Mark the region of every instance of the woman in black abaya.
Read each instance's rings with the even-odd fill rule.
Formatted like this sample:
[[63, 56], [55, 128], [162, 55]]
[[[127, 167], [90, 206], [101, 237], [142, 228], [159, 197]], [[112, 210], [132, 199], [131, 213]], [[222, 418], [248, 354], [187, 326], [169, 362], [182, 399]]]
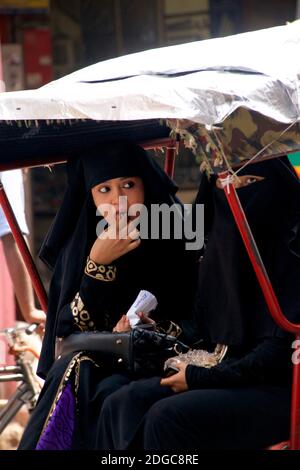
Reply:
[[[144, 204], [148, 210], [151, 204], [166, 204], [170, 206], [178, 201], [175, 197], [176, 187], [155, 162], [140, 146], [123, 142], [103, 145], [100, 151], [92, 151], [68, 165], [69, 184], [62, 205], [41, 250], [41, 258], [54, 270], [50, 288], [46, 330], [38, 372], [46, 380], [38, 402], [21, 441], [19, 449], [64, 449], [95, 448], [95, 432], [102, 402], [106, 396], [130, 380], [126, 375], [114, 374], [96, 355], [81, 353], [55, 358], [55, 343], [74, 332], [91, 330], [126, 331], [129, 327], [128, 320], [124, 315], [142, 289], [150, 291], [158, 299], [158, 306], [152, 316], [155, 321], [168, 328], [181, 323], [185, 310], [193, 296], [196, 274], [194, 256], [186, 256], [184, 240], [139, 239], [137, 229], [129, 227], [134, 218], [127, 213], [134, 204]], [[95, 212], [99, 204], [111, 204], [116, 210], [116, 217], [122, 212], [121, 222], [131, 235], [121, 239], [97, 238], [96, 227], [99, 221], [107, 221], [106, 231], [112, 229], [114, 220], [104, 210], [101, 217]], [[120, 207], [119, 195], [127, 198], [128, 208]], [[165, 279], [171, 279], [172, 291], [167, 288]]]
[[[99, 423], [97, 440], [99, 449], [117, 449], [140, 448], [151, 450], [258, 449], [286, 440], [289, 436], [290, 403], [292, 370], [293, 337], [280, 329], [271, 318], [219, 180], [212, 176], [209, 182], [204, 174], [196, 202], [205, 204], [205, 222], [208, 242], [199, 269], [198, 287], [194, 309], [202, 351], [195, 351], [174, 359], [173, 364], [179, 371], [172, 376], [162, 379], [158, 377], [139, 380], [125, 385], [106, 399], [103, 405]], [[300, 324], [300, 292], [299, 288], [300, 268], [300, 184], [295, 172], [286, 157], [246, 166], [239, 174], [240, 178], [234, 183], [283, 312], [290, 321]]]

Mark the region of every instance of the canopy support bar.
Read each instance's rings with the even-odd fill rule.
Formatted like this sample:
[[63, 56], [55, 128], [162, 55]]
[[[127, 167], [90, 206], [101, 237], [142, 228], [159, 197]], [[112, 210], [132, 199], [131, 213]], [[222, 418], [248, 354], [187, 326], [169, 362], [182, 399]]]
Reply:
[[176, 154], [177, 152], [176, 141], [174, 144], [174, 147], [167, 147], [166, 152], [166, 156], [164, 170], [169, 177], [173, 179], [175, 167]]

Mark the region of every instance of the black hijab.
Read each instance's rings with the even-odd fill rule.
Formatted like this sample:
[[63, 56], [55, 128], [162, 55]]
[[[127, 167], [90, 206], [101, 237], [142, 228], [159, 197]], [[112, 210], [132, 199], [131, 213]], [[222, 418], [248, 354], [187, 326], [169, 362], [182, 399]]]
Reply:
[[[145, 190], [145, 205], [148, 200], [152, 203], [165, 201], [168, 205], [178, 201], [174, 196], [178, 188], [174, 183], [142, 147], [128, 142], [103, 143], [100, 150], [87, 149], [84, 155], [67, 163], [68, 186], [61, 206], [53, 222], [40, 250], [39, 256], [52, 270], [64, 245], [76, 227], [82, 234], [83, 226], [83, 221], [79, 222], [80, 215], [86, 217], [96, 213], [90, 192], [92, 187], [110, 179], [126, 176], [138, 176], [142, 178]], [[92, 228], [95, 234], [94, 224]]]
[[[203, 175], [196, 202], [205, 204], [205, 227], [207, 243], [203, 258], [200, 264], [197, 297], [195, 307], [197, 321], [203, 337], [212, 342], [233, 345], [250, 344], [265, 337], [280, 336], [284, 334], [272, 319], [265, 302], [223, 190], [217, 188], [215, 184], [216, 177], [212, 177], [210, 181]], [[278, 159], [252, 164], [240, 171], [241, 175], [251, 174], [266, 178], [236, 190], [237, 191], [271, 281], [283, 312], [290, 321], [300, 323], [300, 290], [299, 286], [300, 272], [300, 184], [297, 176], [286, 156]]]
[[[55, 338], [60, 330], [60, 312], [63, 306], [71, 302], [79, 289], [87, 257], [92, 245], [96, 238], [96, 225], [99, 221], [90, 190], [93, 186], [114, 178], [125, 176], [139, 176], [143, 180], [146, 206], [153, 203], [164, 203], [171, 205], [178, 201], [175, 197], [177, 187], [147, 152], [142, 148], [132, 143], [124, 142], [114, 142], [103, 144], [99, 150], [87, 150], [85, 154], [67, 164], [68, 184], [63, 201], [42, 246], [39, 256], [53, 271], [49, 295], [46, 329], [38, 372], [40, 376], [45, 377], [54, 360], [54, 352]], [[134, 264], [134, 260], [142, 254], [147, 264], [147, 253], [151, 240], [143, 240], [140, 246], [120, 259], [121, 264], [125, 262], [130, 266]]]

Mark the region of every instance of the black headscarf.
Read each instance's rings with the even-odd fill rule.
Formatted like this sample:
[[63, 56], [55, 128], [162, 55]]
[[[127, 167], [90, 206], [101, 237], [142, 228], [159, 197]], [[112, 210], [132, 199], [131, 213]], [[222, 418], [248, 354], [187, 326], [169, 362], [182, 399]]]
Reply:
[[[62, 204], [53, 222], [40, 250], [39, 257], [47, 264], [49, 268], [53, 269], [60, 253], [70, 235], [74, 235], [75, 228], [79, 229], [82, 234], [82, 220], [79, 224], [79, 216], [87, 217], [96, 214], [90, 191], [92, 187], [110, 179], [126, 176], [138, 176], [142, 178], [145, 190], [145, 205], [149, 199], [152, 203], [165, 201], [168, 205], [178, 201], [174, 196], [178, 189], [176, 185], [142, 147], [128, 142], [103, 143], [100, 150], [88, 149], [84, 155], [67, 163], [68, 185]], [[95, 228], [93, 224], [93, 236], [95, 233]]]
[[[96, 238], [96, 225], [99, 221], [90, 190], [93, 186], [114, 178], [125, 176], [139, 176], [143, 180], [145, 195], [145, 205], [153, 203], [165, 203], [170, 205], [178, 201], [175, 196], [177, 187], [147, 152], [137, 145], [126, 142], [115, 142], [103, 144], [99, 150], [87, 150], [85, 154], [67, 164], [68, 184], [63, 201], [42, 246], [39, 256], [53, 271], [49, 295], [46, 329], [39, 368], [39, 374], [44, 377], [53, 362], [55, 338], [60, 327], [60, 312], [63, 306], [71, 302], [79, 289], [87, 257], [92, 245]], [[129, 266], [142, 252], [146, 264], [149, 260], [144, 256], [152, 240], [143, 240], [139, 248], [119, 259], [121, 263], [126, 262]]]
[[[210, 181], [203, 175], [196, 202], [205, 204], [205, 225], [207, 243], [204, 255], [200, 264], [198, 289], [195, 310], [198, 324], [203, 336], [211, 342], [232, 345], [250, 344], [259, 339], [272, 336], [281, 336], [283, 333], [272, 319], [265, 302], [223, 190], [216, 188], [216, 177], [212, 177]], [[264, 177], [265, 179], [238, 189], [237, 193], [239, 197], [281, 307], [289, 321], [300, 322], [300, 290], [299, 286], [300, 272], [300, 183], [294, 170], [286, 156], [278, 159], [252, 164], [240, 171], [241, 175], [251, 174]]]

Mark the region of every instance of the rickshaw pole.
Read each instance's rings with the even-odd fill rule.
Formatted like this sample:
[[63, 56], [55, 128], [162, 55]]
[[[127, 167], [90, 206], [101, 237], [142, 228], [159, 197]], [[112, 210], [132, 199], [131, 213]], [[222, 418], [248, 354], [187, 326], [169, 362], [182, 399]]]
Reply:
[[27, 269], [33, 285], [34, 290], [40, 303], [42, 309], [46, 314], [47, 310], [47, 295], [42, 283], [41, 279], [36, 268], [30, 252], [21, 232], [14, 214], [8, 199], [1, 181], [0, 182], [0, 203], [12, 232], [14, 238], [19, 249]]
[[[300, 450], [300, 360], [294, 362], [293, 367], [293, 383], [291, 405], [291, 417], [290, 444], [290, 450]], [[300, 346], [300, 333], [295, 338], [299, 346], [297, 347], [298, 357], [300, 357], [300, 352], [299, 354]]]
[[167, 147], [166, 152], [166, 156], [164, 170], [169, 177], [172, 178], [173, 178], [174, 174], [175, 164], [176, 155], [177, 151], [177, 146], [176, 142], [174, 142], [174, 146], [170, 147]]
[[[285, 317], [282, 311], [265, 267], [262, 260], [257, 246], [239, 199], [234, 186], [230, 181], [230, 173], [226, 171], [218, 174], [219, 177], [223, 183], [225, 194], [245, 246], [269, 310], [273, 319], [282, 329], [295, 334], [296, 340], [300, 338], [300, 325], [293, 324]], [[300, 363], [297, 364], [298, 361], [294, 361], [293, 368], [293, 383], [291, 407], [291, 417], [290, 438], [289, 449], [294, 450], [300, 450]]]

